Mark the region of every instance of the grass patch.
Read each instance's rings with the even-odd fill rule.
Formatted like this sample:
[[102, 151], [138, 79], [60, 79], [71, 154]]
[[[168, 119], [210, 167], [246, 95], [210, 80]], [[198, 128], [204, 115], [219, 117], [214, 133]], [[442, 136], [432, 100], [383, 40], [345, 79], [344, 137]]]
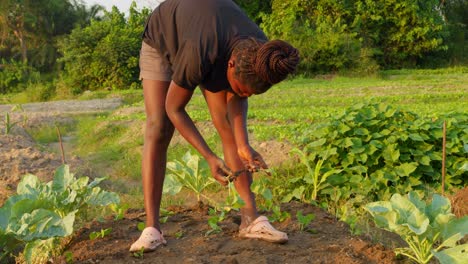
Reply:
[[[403, 70], [382, 72], [378, 77], [356, 78], [336, 76], [328, 79], [316, 79], [300, 78], [292, 79], [275, 86], [264, 95], [249, 98], [248, 131], [256, 141], [271, 140], [296, 142], [311, 125], [325, 121], [352, 105], [361, 102], [381, 102], [416, 113], [422, 117], [437, 117], [450, 112], [468, 112], [468, 66], [441, 70]], [[132, 206], [142, 206], [141, 175], [141, 155], [144, 142], [143, 132], [145, 117], [142, 90], [115, 91], [93, 92], [83, 95], [79, 99], [107, 98], [116, 96], [124, 98], [125, 105], [109, 114], [80, 118], [75, 127], [77, 130], [75, 144], [77, 153], [91, 161], [90, 165], [100, 175], [109, 175], [111, 189], [124, 195], [126, 201], [131, 201]], [[222, 147], [216, 131], [212, 124], [206, 103], [198, 88], [187, 107], [187, 111], [197, 125], [208, 144], [218, 155], [222, 156]], [[196, 153], [192, 146], [179, 136], [171, 144], [168, 153], [168, 160], [178, 159], [188, 151]], [[278, 169], [269, 186], [282, 186], [289, 176], [304, 172], [292, 166]], [[164, 198], [163, 204], [167, 205], [183, 203], [184, 196]], [[344, 205], [338, 203], [328, 210], [344, 210]], [[273, 190], [275, 197], [282, 197], [281, 189]], [[208, 191], [212, 193], [220, 193], [221, 189], [212, 187]], [[52, 130], [43, 134], [56, 134]]]
[[28, 128], [27, 131], [29, 135], [31, 135], [36, 142], [42, 144], [47, 144], [57, 142], [59, 142], [59, 138], [57, 128], [59, 129], [62, 138], [67, 136], [71, 133], [76, 130], [76, 122], [70, 122], [66, 123], [52, 125], [44, 124], [36, 127]]

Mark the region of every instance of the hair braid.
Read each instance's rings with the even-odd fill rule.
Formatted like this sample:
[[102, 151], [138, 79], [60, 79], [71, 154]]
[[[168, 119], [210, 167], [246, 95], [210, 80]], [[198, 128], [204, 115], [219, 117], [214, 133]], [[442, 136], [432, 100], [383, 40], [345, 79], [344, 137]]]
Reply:
[[239, 80], [252, 88], [258, 94], [265, 92], [274, 84], [278, 83], [285, 79], [288, 75], [294, 72], [299, 62], [299, 51], [286, 42], [279, 40], [275, 40], [264, 43], [260, 42], [253, 38], [249, 38], [240, 41], [235, 47], [233, 54], [236, 59], [236, 75]]
[[288, 74], [294, 72], [299, 61], [299, 56], [298, 51], [286, 42], [279, 40], [275, 40], [268, 42], [261, 46], [257, 53], [254, 69], [257, 74], [265, 81], [271, 84], [275, 84], [280, 82], [286, 78]]

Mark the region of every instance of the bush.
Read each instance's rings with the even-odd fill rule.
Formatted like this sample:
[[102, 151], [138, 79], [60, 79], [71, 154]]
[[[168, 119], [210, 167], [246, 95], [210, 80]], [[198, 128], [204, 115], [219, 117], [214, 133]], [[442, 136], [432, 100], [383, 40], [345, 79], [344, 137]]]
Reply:
[[[466, 157], [468, 150], [468, 113], [454, 113], [435, 120], [421, 117], [411, 112], [399, 110], [384, 104], [358, 104], [346, 110], [342, 115], [330, 119], [330, 121], [313, 127], [301, 136], [302, 150], [311, 164], [316, 164], [323, 159], [322, 173], [333, 170], [338, 170], [342, 172], [329, 176], [321, 193], [322, 198], [333, 199], [337, 197], [341, 199], [352, 199], [388, 200], [393, 193], [406, 193], [413, 190], [423, 190], [428, 187], [433, 188], [439, 188], [441, 184], [442, 136], [442, 124], [445, 119], [447, 124], [446, 168], [447, 173], [445, 183], [449, 187], [460, 187], [468, 182], [468, 178]], [[295, 182], [291, 188], [295, 188]]]
[[22, 62], [13, 60], [9, 61], [2, 59], [0, 65], [0, 94], [19, 92], [25, 90], [27, 82], [35, 82], [39, 79], [40, 75], [35, 69]]
[[141, 34], [150, 11], [149, 9], [144, 9], [140, 12], [137, 11], [135, 3], [133, 3], [130, 9], [130, 13], [128, 19], [114, 6], [111, 12], [106, 12], [102, 20], [96, 21], [92, 21], [90, 26], [83, 28], [77, 28], [67, 37], [59, 43], [60, 49], [64, 56], [60, 60], [64, 65], [65, 71], [62, 77], [67, 87], [72, 90], [71, 94], [77, 94], [87, 90], [112, 89], [127, 89], [137, 82], [139, 73], [138, 64], [139, 51], [141, 46]]

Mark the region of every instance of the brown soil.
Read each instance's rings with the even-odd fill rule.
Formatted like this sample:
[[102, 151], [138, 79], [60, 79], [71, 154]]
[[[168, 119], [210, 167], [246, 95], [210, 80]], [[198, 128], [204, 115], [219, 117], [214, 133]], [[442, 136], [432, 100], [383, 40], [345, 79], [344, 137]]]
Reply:
[[[321, 209], [308, 205], [296, 203], [284, 204], [282, 210], [289, 212], [293, 218], [281, 223], [273, 223], [277, 228], [289, 233], [290, 242], [280, 245], [254, 240], [244, 240], [236, 237], [240, 219], [234, 211], [221, 223], [222, 233], [205, 236], [206, 232], [210, 229], [207, 223], [209, 217], [206, 208], [169, 208], [174, 213], [162, 227], [169, 245], [159, 248], [156, 252], [146, 253], [141, 257], [135, 257], [128, 253], [129, 246], [139, 235], [137, 224], [144, 221], [144, 210], [130, 210], [121, 221], [109, 220], [103, 223], [97, 222], [89, 223], [77, 232], [65, 250], [73, 255], [73, 263], [231, 263], [398, 263], [392, 251], [378, 243], [372, 242], [366, 237], [352, 236], [348, 227]], [[12, 195], [21, 176], [30, 172], [47, 181], [51, 179], [54, 171], [62, 162], [59, 154], [50, 152], [37, 145], [31, 137], [18, 125], [10, 135], [0, 134], [0, 206], [8, 196]], [[81, 105], [77, 103], [63, 105], [75, 105], [76, 109], [64, 108], [64, 111], [26, 110], [28, 118], [28, 125], [32, 126], [58, 120], [65, 122], [69, 120], [68, 115], [76, 114], [79, 109], [86, 111], [87, 101], [83, 101]], [[269, 163], [273, 167], [287, 160], [290, 147], [287, 143], [272, 142], [252, 143]], [[305, 229], [313, 232], [301, 231], [294, 216], [299, 209], [305, 214], [314, 213], [317, 218]], [[90, 241], [89, 233], [112, 227], [112, 232], [103, 238]], [[79, 167], [81, 160], [77, 157], [71, 157], [67, 162], [72, 164], [73, 169]], [[54, 263], [64, 263], [66, 258], [62, 257], [55, 260]], [[115, 104], [110, 107], [99, 110], [114, 110]], [[93, 108], [88, 111], [98, 111]], [[22, 117], [17, 113], [17, 119]]]
[[[304, 214], [313, 213], [317, 216], [304, 231], [300, 230], [297, 220], [293, 218], [282, 223], [272, 223], [279, 229], [288, 233], [289, 241], [285, 244], [280, 245], [257, 240], [240, 239], [237, 235], [240, 219], [237, 212], [230, 213], [224, 221], [220, 223], [223, 232], [217, 234], [205, 235], [210, 229], [207, 223], [209, 217], [206, 208], [185, 208], [179, 207], [169, 208], [174, 214], [161, 226], [168, 243], [155, 251], [138, 256], [133, 255], [128, 252], [129, 247], [138, 237], [140, 233], [137, 228], [137, 224], [144, 221], [145, 216], [143, 210], [133, 210], [128, 212], [123, 220], [116, 221], [110, 220], [104, 223], [94, 222], [79, 231], [66, 250], [72, 254], [74, 263], [224, 263], [380, 263], [398, 263], [393, 252], [379, 244], [373, 243], [363, 237], [352, 236], [347, 225], [337, 220], [322, 210], [312, 206], [298, 203], [284, 204], [282, 210], [289, 211], [293, 217], [298, 210], [302, 210]], [[90, 240], [89, 236], [91, 232], [97, 232], [111, 227], [111, 233], [103, 238]], [[62, 257], [56, 260], [63, 263], [66, 259]]]

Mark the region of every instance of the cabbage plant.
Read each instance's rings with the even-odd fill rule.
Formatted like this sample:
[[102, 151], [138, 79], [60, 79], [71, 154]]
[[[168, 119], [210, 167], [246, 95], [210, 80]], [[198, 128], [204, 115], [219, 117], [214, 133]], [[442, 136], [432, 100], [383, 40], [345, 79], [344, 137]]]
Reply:
[[41, 182], [37, 176], [30, 174], [24, 175], [17, 187], [17, 194], [10, 197], [0, 209], [0, 254], [0, 261], [9, 256], [19, 248], [24, 248], [23, 255], [27, 263], [40, 262], [48, 257], [51, 250], [58, 245], [58, 238], [70, 236], [73, 232], [76, 217], [85, 214], [88, 206], [105, 206], [120, 203], [119, 196], [115, 193], [102, 190], [98, 185], [105, 178], [96, 178], [90, 184], [88, 177], [75, 178], [69, 170], [69, 165], [62, 165], [56, 170], [53, 180], [47, 183]]
[[169, 172], [166, 176], [164, 187], [164, 193], [175, 195], [185, 188], [195, 193], [197, 197], [197, 201], [200, 202], [202, 195], [206, 200], [211, 200], [208, 196], [203, 195], [203, 191], [209, 186], [215, 182], [214, 178], [211, 175], [208, 164], [205, 160], [201, 160], [199, 156], [195, 154], [192, 155], [189, 150], [182, 156], [181, 160], [175, 160], [167, 163], [167, 168]]
[[367, 204], [365, 208], [374, 218], [376, 225], [384, 229], [397, 234], [409, 245], [405, 248], [397, 248], [394, 253], [407, 256], [418, 263], [428, 263], [434, 255], [442, 264], [449, 263], [468, 263], [468, 243], [461, 244], [461, 240], [468, 232], [468, 216], [457, 219], [451, 211], [451, 205], [449, 199], [437, 194], [433, 195], [431, 200], [427, 203], [415, 192], [411, 192], [406, 196], [398, 194], [394, 194], [389, 201], [380, 201]]

